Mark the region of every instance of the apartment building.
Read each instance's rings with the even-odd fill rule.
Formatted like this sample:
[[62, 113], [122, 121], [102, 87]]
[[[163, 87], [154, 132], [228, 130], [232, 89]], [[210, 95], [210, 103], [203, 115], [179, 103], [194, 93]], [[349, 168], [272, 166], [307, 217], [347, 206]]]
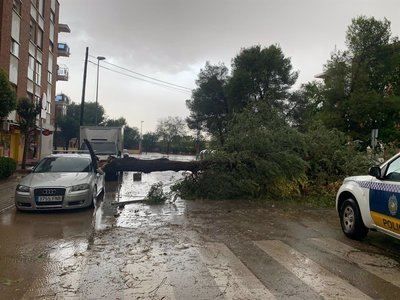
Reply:
[[[68, 70], [66, 66], [57, 65], [59, 57], [67, 57], [71, 54], [67, 44], [59, 42], [58, 33], [70, 33], [68, 25], [59, 23], [59, 14], [60, 6], [58, 0], [0, 0], [0, 67], [9, 74], [9, 79], [16, 92], [18, 98], [27, 97], [33, 101], [39, 101], [42, 105], [42, 111], [37, 121], [37, 129], [29, 146], [28, 159], [36, 160], [41, 156], [49, 154], [52, 150], [55, 115], [55, 93], [57, 80], [68, 80]], [[22, 158], [23, 139], [18, 126], [18, 116], [13, 111], [6, 120], [1, 120], [0, 135], [0, 156], [9, 156], [20, 162]]]

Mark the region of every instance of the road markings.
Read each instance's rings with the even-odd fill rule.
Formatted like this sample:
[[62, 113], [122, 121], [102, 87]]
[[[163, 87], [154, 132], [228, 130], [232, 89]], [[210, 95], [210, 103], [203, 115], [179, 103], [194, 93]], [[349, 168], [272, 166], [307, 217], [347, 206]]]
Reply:
[[256, 245], [270, 256], [277, 261], [301, 280], [308, 285], [323, 297], [325, 298], [366, 299], [370, 299], [369, 297], [346, 281], [338, 277], [297, 251], [281, 241], [275, 240], [265, 240], [255, 242]]
[[230, 299], [276, 299], [271, 293], [239, 259], [235, 255], [227, 246], [221, 243], [206, 243], [204, 248], [199, 249], [201, 259], [206, 264], [209, 271], [225, 298]]
[[400, 287], [400, 278], [399, 263], [394, 260], [382, 255], [364, 252], [347, 245], [331, 238], [311, 238], [310, 241], [317, 246], [328, 252], [357, 265], [363, 269], [399, 287]]

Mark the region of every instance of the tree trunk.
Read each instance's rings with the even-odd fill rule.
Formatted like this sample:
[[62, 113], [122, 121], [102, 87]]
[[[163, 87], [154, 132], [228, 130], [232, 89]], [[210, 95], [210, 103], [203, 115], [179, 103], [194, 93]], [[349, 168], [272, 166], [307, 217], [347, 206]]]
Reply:
[[[152, 160], [142, 160], [130, 157], [126, 158], [115, 159], [111, 162], [105, 165], [102, 169], [108, 174], [116, 174], [121, 171], [126, 171], [141, 172], [148, 173], [158, 171], [188, 171], [197, 172], [200, 168], [201, 162], [197, 161], [184, 162], [182, 161], [171, 161], [165, 158]], [[110, 180], [115, 179], [111, 176], [107, 176]]]
[[26, 169], [26, 165], [27, 153], [29, 141], [29, 133], [25, 133], [24, 136], [24, 140], [23, 155], [22, 160], [21, 169], [25, 170]]

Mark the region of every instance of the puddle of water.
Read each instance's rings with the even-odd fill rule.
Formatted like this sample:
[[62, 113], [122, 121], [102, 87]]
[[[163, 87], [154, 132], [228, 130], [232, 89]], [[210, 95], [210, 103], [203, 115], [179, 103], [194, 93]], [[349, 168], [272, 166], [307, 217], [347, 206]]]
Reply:
[[[153, 226], [160, 226], [166, 221], [170, 221], [179, 216], [184, 214], [186, 210], [185, 202], [179, 198], [174, 201], [158, 205], [149, 205], [145, 203], [136, 203], [126, 204], [122, 209], [110, 203], [140, 200], [146, 197], [152, 185], [159, 182], [163, 182], [163, 189], [165, 193], [170, 192], [171, 186], [184, 178], [184, 172], [164, 171], [166, 172], [154, 172], [147, 174], [142, 174], [142, 181], [134, 181], [133, 176], [134, 172], [124, 172], [117, 182], [110, 182], [106, 183], [106, 192], [103, 201], [100, 201], [94, 215], [94, 229], [98, 231], [106, 229], [114, 226], [128, 228], [138, 228], [145, 224]], [[155, 153], [148, 153], [150, 154], [135, 155], [136, 158], [145, 159], [153, 159], [165, 157], [164, 155]], [[194, 156], [169, 155], [168, 159], [173, 160], [186, 161], [195, 160]]]

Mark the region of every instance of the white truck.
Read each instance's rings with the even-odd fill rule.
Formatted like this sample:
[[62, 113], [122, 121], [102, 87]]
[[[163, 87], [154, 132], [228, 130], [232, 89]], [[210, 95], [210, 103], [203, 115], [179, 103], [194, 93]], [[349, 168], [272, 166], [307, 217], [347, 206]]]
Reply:
[[116, 127], [94, 126], [80, 126], [80, 150], [88, 150], [83, 140], [86, 139], [90, 142], [95, 153], [99, 157], [100, 161], [106, 160], [110, 156], [120, 157], [123, 150], [123, 127]]

